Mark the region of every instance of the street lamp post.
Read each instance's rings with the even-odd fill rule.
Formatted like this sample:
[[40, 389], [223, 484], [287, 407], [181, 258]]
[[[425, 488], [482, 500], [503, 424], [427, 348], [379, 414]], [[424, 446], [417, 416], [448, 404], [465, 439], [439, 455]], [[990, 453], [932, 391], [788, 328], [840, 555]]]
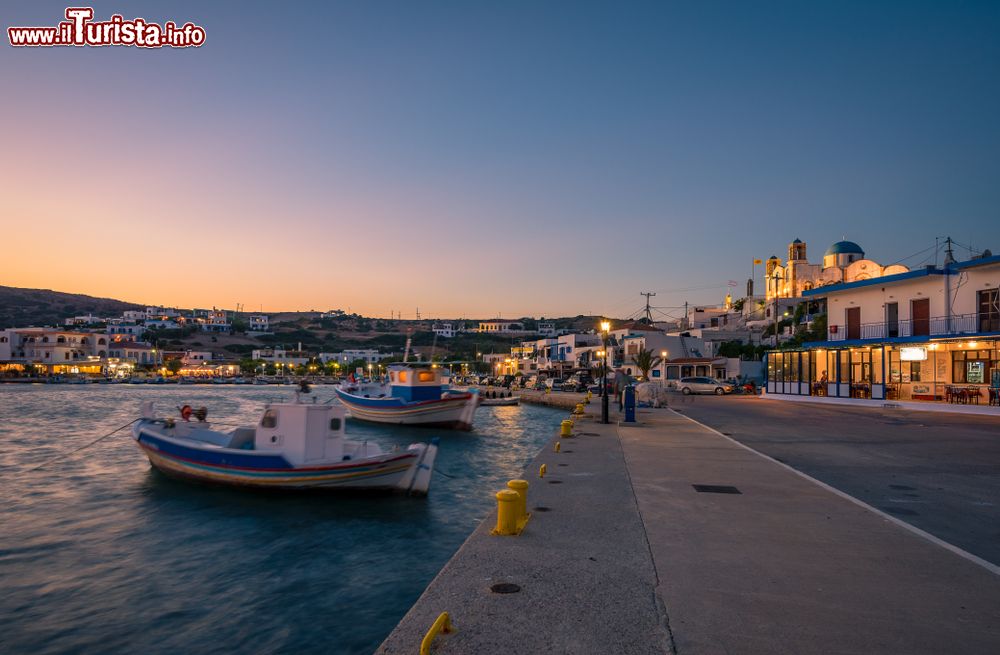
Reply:
[[602, 387], [603, 396], [602, 394], [601, 420], [602, 424], [609, 424], [609, 400], [607, 390], [607, 355], [608, 335], [610, 328], [610, 321], [601, 321], [601, 329], [603, 345]]

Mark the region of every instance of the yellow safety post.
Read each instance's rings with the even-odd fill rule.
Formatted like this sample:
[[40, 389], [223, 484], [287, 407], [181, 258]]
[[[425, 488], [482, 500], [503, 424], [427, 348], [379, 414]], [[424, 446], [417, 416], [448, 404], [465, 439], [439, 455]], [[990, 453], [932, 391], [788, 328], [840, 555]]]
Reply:
[[561, 422], [560, 437], [571, 437], [572, 435], [573, 422], [570, 420], [564, 420]]
[[544, 478], [547, 469], [545, 464], [541, 464], [539, 472], [539, 476], [540, 478]]
[[586, 396], [586, 400], [588, 404], [592, 398], [592, 392], [588, 390]]
[[546, 387], [545, 392], [544, 392], [547, 396], [550, 393], [551, 389], [552, 388]]
[[496, 498], [498, 502], [498, 512], [496, 528], [492, 531], [492, 535], [501, 536], [514, 535], [518, 534], [518, 526], [517, 505], [519, 497], [517, 492], [510, 489], [505, 489], [496, 493]]
[[557, 440], [554, 447], [554, 452], [559, 453], [561, 449], [561, 442]]
[[526, 508], [527, 502], [527, 495], [529, 484], [527, 481], [520, 479], [509, 480], [507, 484], [508, 489], [515, 491], [518, 495], [518, 499], [516, 504], [518, 515], [517, 523], [518, 527], [518, 533], [520, 533], [526, 525], [529, 515]]
[[582, 403], [578, 403], [575, 407], [573, 414], [578, 415], [583, 415], [584, 413], [584, 404]]
[[454, 631], [448, 612], [442, 612], [432, 625], [430, 629], [423, 638], [420, 648], [420, 655], [430, 655], [430, 648], [435, 637], [439, 634], [447, 634]]

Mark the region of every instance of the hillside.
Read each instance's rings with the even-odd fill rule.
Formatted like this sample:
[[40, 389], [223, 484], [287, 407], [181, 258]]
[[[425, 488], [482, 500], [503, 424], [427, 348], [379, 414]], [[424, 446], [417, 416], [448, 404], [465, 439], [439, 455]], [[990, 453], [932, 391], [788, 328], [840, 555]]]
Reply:
[[143, 308], [143, 306], [112, 299], [100, 298], [79, 294], [72, 294], [40, 289], [30, 289], [0, 286], [0, 329], [12, 327], [39, 326], [61, 326], [64, 318], [79, 315], [92, 314], [102, 316], [119, 316], [123, 311]]

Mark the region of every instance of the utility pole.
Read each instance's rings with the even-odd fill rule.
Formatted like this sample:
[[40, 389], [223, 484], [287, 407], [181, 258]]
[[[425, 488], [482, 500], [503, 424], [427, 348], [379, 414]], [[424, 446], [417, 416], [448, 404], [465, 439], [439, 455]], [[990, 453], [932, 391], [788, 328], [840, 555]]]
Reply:
[[641, 297], [645, 295], [646, 299], [645, 311], [647, 322], [652, 325], [651, 309], [650, 304], [650, 297], [655, 297], [657, 293], [653, 292], [640, 292]]
[[688, 330], [688, 303], [689, 302], [685, 301], [684, 306], [684, 315], [682, 325], [682, 330]]

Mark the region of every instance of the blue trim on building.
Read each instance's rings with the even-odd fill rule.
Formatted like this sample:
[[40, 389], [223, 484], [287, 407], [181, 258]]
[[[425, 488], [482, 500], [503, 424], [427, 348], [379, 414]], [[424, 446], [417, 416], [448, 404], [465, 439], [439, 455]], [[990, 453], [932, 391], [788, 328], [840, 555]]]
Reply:
[[1000, 263], [1000, 255], [994, 255], [989, 257], [974, 259], [956, 263], [951, 266], [952, 269], [957, 270], [976, 267], [979, 266]]
[[803, 297], [821, 297], [829, 294], [868, 286], [892, 284], [898, 282], [933, 275], [944, 275], [945, 271], [941, 269], [920, 269], [920, 270], [886, 276], [861, 280], [855, 282], [834, 284], [803, 291]]
[[[787, 351], [800, 350], [830, 349], [835, 348], [866, 346], [888, 344], [925, 343], [932, 341], [955, 340], [963, 340], [970, 341], [1000, 337], [1000, 332], [978, 332], [970, 334], [927, 335], [904, 337], [882, 337], [870, 339], [863, 339], [815, 342], [804, 342], [799, 349], [791, 349]], [[784, 350], [775, 352], [787, 352]]]

